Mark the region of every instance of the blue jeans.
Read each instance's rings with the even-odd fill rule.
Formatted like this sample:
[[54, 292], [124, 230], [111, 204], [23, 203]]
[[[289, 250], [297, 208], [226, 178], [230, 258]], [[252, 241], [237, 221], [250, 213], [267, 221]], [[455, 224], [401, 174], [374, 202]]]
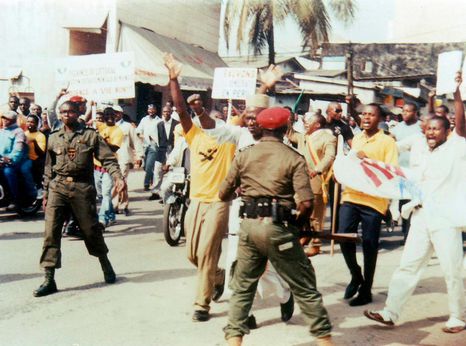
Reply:
[[18, 177], [20, 173], [23, 178], [24, 188], [24, 192], [27, 193], [29, 198], [35, 198], [37, 194], [37, 191], [32, 173], [32, 160], [27, 159], [19, 163], [10, 165], [3, 168], [4, 176], [8, 183], [11, 194], [15, 202], [19, 201], [18, 200], [19, 194]]
[[149, 187], [151, 184], [153, 180], [154, 169], [154, 165], [156, 160], [156, 156], [157, 152], [156, 147], [152, 146], [148, 146], [145, 151], [145, 157], [144, 166], [145, 172], [144, 183], [144, 187]]
[[96, 183], [99, 182], [101, 183], [102, 196], [102, 200], [100, 208], [98, 215], [99, 219], [99, 222], [103, 223], [106, 227], [110, 221], [115, 221], [115, 213], [112, 202], [112, 196], [113, 180], [109, 173], [105, 173], [95, 170], [94, 171], [94, 176]]
[[[360, 293], [365, 294], [370, 294], [377, 260], [381, 223], [383, 215], [374, 209], [367, 206], [345, 202], [340, 206], [339, 215], [339, 220], [338, 233], [356, 233], [361, 222], [362, 234], [362, 243], [364, 259], [364, 281], [360, 289]], [[348, 268], [349, 269], [353, 279], [360, 279], [362, 274], [361, 269], [357, 262], [356, 255], [356, 243], [345, 242], [340, 244], [341, 250]]]

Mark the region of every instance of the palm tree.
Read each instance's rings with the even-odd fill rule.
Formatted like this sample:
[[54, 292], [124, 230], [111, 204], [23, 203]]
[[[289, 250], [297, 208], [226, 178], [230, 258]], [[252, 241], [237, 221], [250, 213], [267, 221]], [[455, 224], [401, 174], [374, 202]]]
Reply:
[[331, 25], [327, 9], [327, 5], [333, 10], [337, 18], [348, 24], [353, 18], [356, 7], [352, 0], [227, 0], [224, 22], [224, 30], [227, 47], [229, 49], [229, 40], [230, 34], [233, 29], [233, 22], [239, 17], [239, 23], [237, 33], [237, 48], [238, 52], [243, 39], [244, 28], [250, 25], [248, 41], [255, 55], [261, 54], [263, 47], [268, 46], [269, 65], [275, 63], [274, 29], [274, 25], [284, 21], [289, 15], [298, 23], [303, 37], [302, 45], [303, 51], [307, 46], [315, 50], [322, 42], [328, 42], [328, 34], [331, 29]]

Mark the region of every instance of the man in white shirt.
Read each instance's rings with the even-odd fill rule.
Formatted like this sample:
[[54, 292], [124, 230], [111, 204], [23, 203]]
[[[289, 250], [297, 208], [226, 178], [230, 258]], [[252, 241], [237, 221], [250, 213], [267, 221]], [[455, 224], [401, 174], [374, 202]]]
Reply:
[[435, 251], [446, 280], [450, 317], [442, 331], [449, 333], [457, 333], [465, 330], [466, 324], [463, 319], [465, 304], [463, 281], [463, 245], [461, 229], [466, 228], [466, 214], [463, 209], [466, 204], [466, 157], [465, 121], [464, 108], [459, 89], [461, 78], [457, 77], [458, 85], [454, 94], [456, 125], [455, 132], [450, 136], [450, 124], [446, 117], [435, 116], [427, 123], [426, 134], [427, 146], [420, 150], [418, 155], [422, 156], [414, 172], [423, 196], [421, 201], [412, 201], [403, 208], [402, 215], [413, 210], [410, 232], [402, 256], [399, 268], [395, 272], [390, 283], [385, 309], [378, 311], [364, 311], [365, 316], [380, 323], [392, 326], [397, 321], [406, 302], [415, 289], [424, 268]]
[[162, 110], [162, 121], [157, 124], [157, 139], [158, 145], [156, 153], [156, 157], [154, 167], [154, 172], [153, 187], [149, 200], [155, 200], [160, 199], [160, 188], [162, 183], [163, 173], [162, 168], [166, 161], [167, 157], [173, 149], [174, 145], [174, 131], [175, 127], [179, 122], [171, 118], [172, 108], [166, 105]]
[[139, 136], [143, 138], [144, 142], [144, 167], [145, 171], [144, 184], [144, 190], [149, 191], [151, 184], [153, 180], [154, 164], [155, 164], [158, 141], [157, 124], [162, 120], [157, 115], [157, 110], [154, 104], [150, 104], [147, 111], [148, 115], [141, 119], [141, 121], [138, 126], [136, 132]]
[[[122, 144], [117, 152], [118, 162], [124, 179], [127, 179], [130, 170], [133, 163], [135, 168], [139, 168], [141, 165], [144, 152], [140, 138], [137, 137], [136, 131], [132, 124], [123, 120], [123, 109], [118, 105], [114, 105], [113, 107], [115, 114], [116, 125], [119, 126], [122, 131], [124, 136]], [[129, 212], [128, 205], [129, 205], [128, 190], [127, 185], [126, 188], [121, 191], [117, 194], [114, 189], [113, 197], [119, 196], [115, 204], [115, 211], [117, 214], [122, 210], [125, 216], [129, 216]]]
[[[402, 117], [403, 121], [397, 124], [390, 132], [395, 138], [397, 142], [401, 141], [413, 135], [418, 134], [422, 132], [421, 123], [418, 119], [418, 109], [417, 105], [413, 103], [407, 102], [403, 107]], [[406, 151], [399, 154], [399, 165], [405, 168], [409, 166], [409, 151]]]
[[[403, 107], [402, 115], [403, 121], [397, 124], [394, 128], [390, 129], [390, 133], [394, 136], [396, 141], [399, 142], [409, 137], [422, 134], [421, 123], [418, 119], [418, 107], [415, 103], [407, 102]], [[399, 165], [403, 168], [409, 167], [410, 157], [410, 151], [404, 151], [399, 153]], [[404, 239], [406, 239], [410, 226], [410, 219], [402, 219], [402, 232], [404, 236]], [[401, 209], [403, 205], [409, 201], [407, 200], [400, 200], [399, 203], [399, 208]]]

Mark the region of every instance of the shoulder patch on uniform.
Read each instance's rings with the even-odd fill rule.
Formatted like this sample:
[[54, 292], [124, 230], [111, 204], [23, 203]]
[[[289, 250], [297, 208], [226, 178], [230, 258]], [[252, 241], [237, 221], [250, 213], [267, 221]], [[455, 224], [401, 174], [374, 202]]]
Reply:
[[248, 149], [249, 149], [254, 146], [254, 144], [250, 144], [252, 145], [249, 145], [238, 150], [238, 152], [242, 152]]
[[290, 145], [288, 145], [284, 143], [282, 144], [284, 145], [289, 149], [300, 156], [304, 157], [297, 149]]

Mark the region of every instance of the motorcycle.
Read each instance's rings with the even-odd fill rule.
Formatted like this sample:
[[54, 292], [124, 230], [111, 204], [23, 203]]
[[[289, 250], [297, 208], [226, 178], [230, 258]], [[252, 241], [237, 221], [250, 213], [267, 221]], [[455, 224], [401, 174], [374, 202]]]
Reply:
[[19, 201], [14, 201], [10, 191], [9, 192], [9, 187], [5, 177], [3, 173], [3, 169], [2, 167], [6, 164], [0, 156], [0, 208], [5, 208], [14, 203], [17, 207], [15, 211], [21, 216], [33, 216], [41, 209], [42, 205], [42, 198], [34, 197], [36, 198], [29, 197], [25, 189], [25, 185], [23, 179], [19, 174], [18, 179], [19, 196]]
[[166, 177], [172, 184], [171, 193], [164, 203], [163, 218], [163, 231], [166, 242], [171, 246], [176, 246], [180, 243], [180, 238], [184, 236], [184, 218], [189, 205], [189, 199], [190, 177], [187, 173], [185, 167], [174, 167]]

